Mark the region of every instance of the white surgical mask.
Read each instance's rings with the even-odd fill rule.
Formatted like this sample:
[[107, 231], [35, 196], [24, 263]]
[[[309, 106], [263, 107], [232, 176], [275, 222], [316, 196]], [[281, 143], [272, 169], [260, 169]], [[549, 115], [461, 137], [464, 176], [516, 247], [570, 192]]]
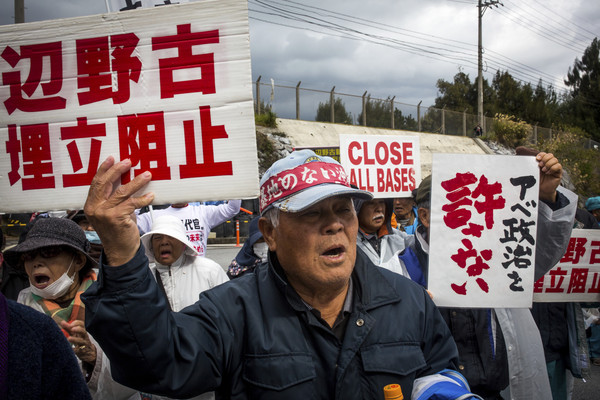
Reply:
[[260, 243], [255, 243], [253, 246], [253, 251], [255, 255], [263, 261], [263, 262], [267, 260], [268, 254], [268, 246], [266, 242], [262, 242]]
[[53, 300], [62, 296], [66, 294], [69, 289], [74, 282], [73, 278], [69, 277], [68, 273], [72, 265], [74, 258], [73, 257], [69, 266], [67, 272], [63, 273], [58, 279], [51, 284], [41, 290], [33, 285], [30, 285], [31, 291], [34, 294], [48, 300]]

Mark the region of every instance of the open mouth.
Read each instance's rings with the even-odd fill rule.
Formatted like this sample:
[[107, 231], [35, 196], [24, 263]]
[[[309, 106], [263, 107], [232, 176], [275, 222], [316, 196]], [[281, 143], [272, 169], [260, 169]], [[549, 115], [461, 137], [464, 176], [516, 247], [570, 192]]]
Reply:
[[384, 219], [384, 218], [383, 214], [378, 214], [380, 215], [377, 215], [373, 217], [373, 221], [377, 221], [378, 222]]
[[344, 253], [346, 251], [345, 250], [344, 246], [336, 246], [326, 250], [326, 251], [321, 254], [328, 257], [338, 257]]
[[36, 275], [33, 277], [34, 281], [34, 285], [38, 288], [43, 288], [49, 285], [50, 281], [50, 277], [46, 275]]

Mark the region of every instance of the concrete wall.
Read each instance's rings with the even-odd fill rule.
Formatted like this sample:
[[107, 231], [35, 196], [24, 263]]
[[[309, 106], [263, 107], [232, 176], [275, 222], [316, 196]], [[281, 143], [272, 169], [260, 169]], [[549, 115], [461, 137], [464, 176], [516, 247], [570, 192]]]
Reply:
[[479, 139], [460, 136], [454, 136], [419, 132], [374, 128], [369, 127], [285, 119], [277, 119], [278, 130], [287, 135], [293, 147], [322, 147], [339, 146], [339, 134], [364, 135], [390, 135], [419, 136], [421, 155], [422, 176], [425, 177], [431, 173], [432, 153], [474, 154], [492, 154], [493, 152]]

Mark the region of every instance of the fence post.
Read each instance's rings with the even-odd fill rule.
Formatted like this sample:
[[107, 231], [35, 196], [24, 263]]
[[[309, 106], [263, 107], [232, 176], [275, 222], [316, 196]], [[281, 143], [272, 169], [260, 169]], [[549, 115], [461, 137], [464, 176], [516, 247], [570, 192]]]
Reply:
[[260, 110], [261, 105], [260, 100], [260, 85], [261, 75], [258, 76], [256, 83], [256, 97], [257, 105], [256, 110], [257, 108], [257, 114], [261, 114], [261, 108]]
[[334, 92], [335, 86], [331, 89], [330, 96], [330, 119], [331, 123], [333, 123], [335, 122], [334, 109]]
[[418, 131], [421, 132], [422, 130], [421, 120], [420, 113], [420, 108], [422, 101], [419, 101], [418, 105], [417, 106], [417, 113]]
[[362, 125], [365, 126], [366, 126], [366, 102], [365, 98], [367, 94], [367, 91], [365, 91], [362, 97]]
[[394, 102], [395, 96], [391, 99], [390, 103], [391, 113], [391, 129], [395, 129], [395, 125], [394, 110]]
[[445, 124], [445, 110], [446, 106], [444, 105], [442, 109], [442, 120], [441, 133], [444, 134], [446, 133]]
[[299, 120], [300, 118], [300, 106], [299, 91], [299, 87], [301, 83], [301, 81], [299, 81], [296, 87], [296, 119]]
[[466, 114], [467, 108], [465, 108], [465, 110], [463, 112], [463, 136], [467, 136], [466, 119]]

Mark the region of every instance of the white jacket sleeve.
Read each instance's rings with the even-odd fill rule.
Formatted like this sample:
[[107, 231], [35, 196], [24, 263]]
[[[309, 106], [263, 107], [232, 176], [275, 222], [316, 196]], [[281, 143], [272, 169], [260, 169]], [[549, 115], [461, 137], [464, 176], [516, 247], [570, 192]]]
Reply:
[[224, 204], [214, 205], [207, 205], [203, 206], [205, 213], [205, 220], [208, 227], [207, 232], [211, 230], [214, 227], [224, 222], [238, 214], [240, 210], [241, 204], [241, 200], [231, 200]]

